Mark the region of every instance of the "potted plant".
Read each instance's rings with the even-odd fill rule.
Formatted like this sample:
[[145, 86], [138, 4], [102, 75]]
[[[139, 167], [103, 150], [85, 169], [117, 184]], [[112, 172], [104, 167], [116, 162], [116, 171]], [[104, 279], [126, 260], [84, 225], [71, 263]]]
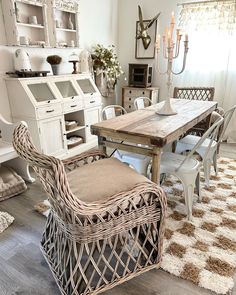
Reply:
[[51, 55], [47, 57], [47, 62], [51, 65], [52, 71], [54, 75], [59, 75], [59, 66], [62, 60], [62, 58], [60, 56], [56, 55]]
[[98, 44], [94, 47], [92, 54], [93, 65], [95, 76], [95, 80], [97, 85], [103, 96], [109, 96], [109, 93], [114, 92], [114, 89], [117, 82], [117, 80], [123, 72], [115, 52], [115, 46], [113, 45], [106, 48], [102, 45]]

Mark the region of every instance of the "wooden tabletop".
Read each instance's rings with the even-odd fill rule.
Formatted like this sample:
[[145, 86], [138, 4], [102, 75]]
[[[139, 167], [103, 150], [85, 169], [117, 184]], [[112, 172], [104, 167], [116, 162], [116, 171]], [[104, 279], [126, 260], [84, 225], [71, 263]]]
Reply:
[[95, 124], [91, 126], [91, 130], [92, 134], [104, 137], [108, 137], [119, 140], [128, 140], [132, 142], [157, 146], [162, 147], [176, 139], [181, 135], [201, 121], [214, 111], [217, 106], [217, 102], [213, 101], [203, 101], [179, 99], [171, 99], [172, 106], [178, 113], [177, 115], [169, 116], [161, 116], [156, 114], [156, 110], [160, 108], [163, 104], [163, 102], [144, 109], [132, 112], [128, 114]]

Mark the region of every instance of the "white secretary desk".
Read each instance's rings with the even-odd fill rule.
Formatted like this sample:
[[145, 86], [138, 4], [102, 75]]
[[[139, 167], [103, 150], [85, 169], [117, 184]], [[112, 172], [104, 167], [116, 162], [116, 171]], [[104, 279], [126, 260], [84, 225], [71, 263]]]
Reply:
[[[73, 156], [96, 146], [97, 144], [97, 137], [90, 134], [90, 125], [100, 121], [100, 117], [102, 101], [101, 95], [90, 75], [84, 74], [78, 74], [76, 75], [65, 75], [30, 78], [6, 78], [6, 83], [10, 104], [13, 120], [15, 122], [26, 121], [28, 125], [35, 145], [43, 153], [56, 156], [60, 158], [65, 158]], [[68, 138], [72, 136], [79, 136], [83, 138], [83, 143], [73, 148], [68, 145]], [[70, 120], [79, 122], [77, 126], [71, 130], [67, 130], [65, 122]]]

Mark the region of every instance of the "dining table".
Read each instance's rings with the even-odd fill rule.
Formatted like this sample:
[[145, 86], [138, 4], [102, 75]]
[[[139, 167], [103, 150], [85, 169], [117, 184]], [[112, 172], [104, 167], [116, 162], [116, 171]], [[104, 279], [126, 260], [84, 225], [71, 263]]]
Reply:
[[152, 171], [151, 180], [159, 185], [160, 181], [160, 173], [161, 155], [165, 146], [177, 140], [190, 129], [207, 117], [217, 108], [217, 101], [190, 100], [186, 99], [171, 99], [171, 106], [176, 110], [177, 114], [169, 116], [159, 115], [155, 112], [162, 107], [164, 102], [159, 103], [143, 109], [134, 111], [130, 113], [91, 125], [91, 133], [98, 136], [98, 143], [100, 148], [105, 152], [107, 147], [143, 155], [150, 156], [152, 159]]

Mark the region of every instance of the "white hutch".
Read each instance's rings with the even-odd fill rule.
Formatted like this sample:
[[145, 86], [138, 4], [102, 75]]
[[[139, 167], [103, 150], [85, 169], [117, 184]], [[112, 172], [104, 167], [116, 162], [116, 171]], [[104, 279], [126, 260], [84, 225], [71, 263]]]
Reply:
[[[11, 109], [13, 120], [15, 122], [22, 121], [26, 121], [29, 127], [34, 143], [38, 149], [44, 153], [56, 156], [62, 158], [66, 158], [78, 154], [96, 146], [97, 144], [97, 137], [90, 134], [90, 125], [100, 121], [100, 117], [102, 101], [100, 93], [90, 75], [85, 74], [67, 75], [30, 78], [6, 78], [6, 82]], [[70, 141], [71, 138], [80, 138], [80, 144], [75, 146]], [[68, 122], [75, 122], [68, 126]]]

